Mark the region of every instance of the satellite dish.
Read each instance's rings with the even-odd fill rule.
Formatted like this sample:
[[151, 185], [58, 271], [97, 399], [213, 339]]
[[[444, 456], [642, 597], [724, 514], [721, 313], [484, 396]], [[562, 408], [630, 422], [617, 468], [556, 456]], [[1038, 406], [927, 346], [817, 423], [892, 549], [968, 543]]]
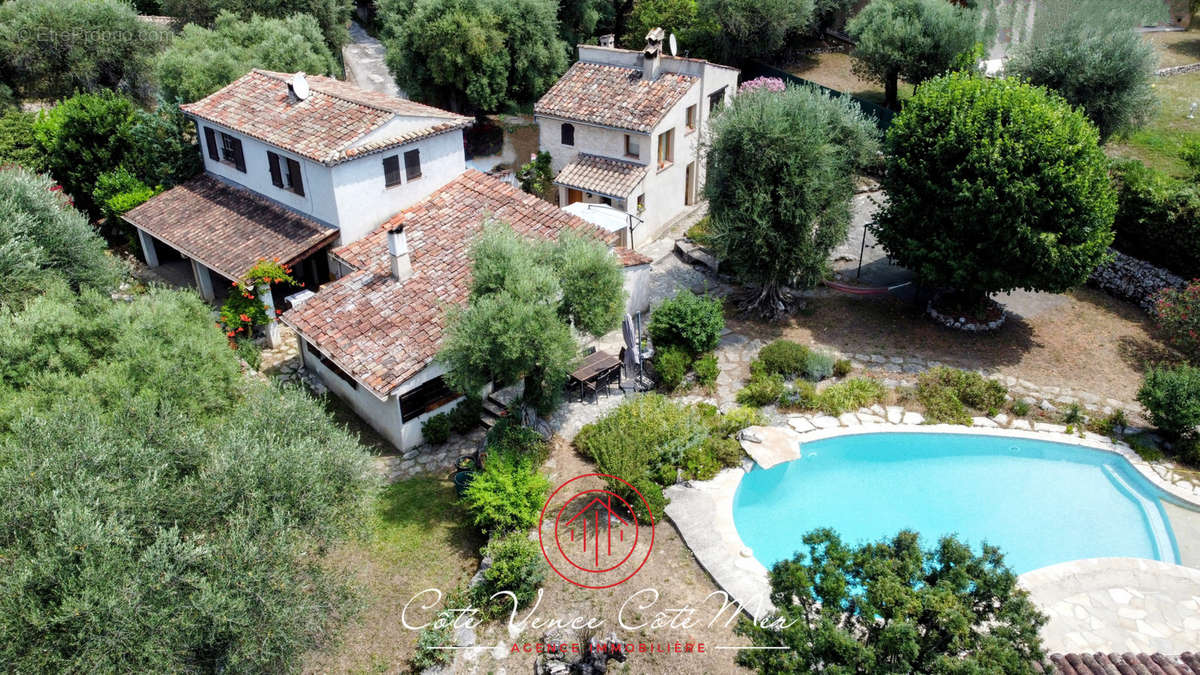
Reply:
[[672, 56], [677, 56], [677, 43], [676, 38], [674, 33], [671, 33], [669, 37], [669, 44], [670, 52]]
[[302, 100], [306, 99], [310, 95], [310, 90], [304, 72], [298, 72], [292, 76], [291, 84], [292, 89], [297, 99]]

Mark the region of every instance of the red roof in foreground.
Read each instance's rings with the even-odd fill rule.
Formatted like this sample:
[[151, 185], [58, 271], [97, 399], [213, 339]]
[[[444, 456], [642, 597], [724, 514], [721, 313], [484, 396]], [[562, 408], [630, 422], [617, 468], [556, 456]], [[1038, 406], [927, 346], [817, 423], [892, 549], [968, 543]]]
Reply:
[[[183, 111], [198, 118], [211, 121], [265, 142], [314, 160], [331, 165], [366, 154], [466, 126], [470, 118], [429, 106], [362, 89], [345, 82], [322, 76], [305, 76], [311, 92], [305, 100], [290, 100], [288, 88], [292, 75], [256, 69], [202, 100], [181, 106]], [[365, 145], [360, 140], [398, 118], [408, 118], [396, 126], [394, 132], [386, 132]]]
[[[1135, 654], [1129, 653], [1119, 654], [1055, 654], [1050, 657], [1052, 667], [1049, 672], [1067, 675], [1200, 675], [1200, 653], [1185, 652], [1178, 657], [1169, 657], [1159, 653], [1153, 654]], [[1046, 672], [1041, 666], [1035, 666], [1039, 672]]]
[[[464, 302], [469, 294], [470, 267], [469, 246], [486, 220], [505, 222], [521, 235], [554, 238], [567, 229], [613, 241], [611, 234], [544, 201], [474, 170], [469, 170], [418, 203], [398, 213], [365, 238], [335, 250], [333, 254], [357, 270], [322, 287], [316, 295], [283, 315], [284, 322], [292, 326], [309, 342], [379, 397], [384, 397], [431, 362], [440, 347], [446, 307]], [[413, 276], [401, 282], [391, 279], [385, 232], [403, 224], [410, 251]]]
[[276, 259], [285, 263], [293, 262], [336, 238], [337, 231], [276, 204], [247, 190], [227, 184], [205, 173], [156, 196], [126, 213], [123, 218], [135, 226], [230, 279], [237, 279], [261, 259]]

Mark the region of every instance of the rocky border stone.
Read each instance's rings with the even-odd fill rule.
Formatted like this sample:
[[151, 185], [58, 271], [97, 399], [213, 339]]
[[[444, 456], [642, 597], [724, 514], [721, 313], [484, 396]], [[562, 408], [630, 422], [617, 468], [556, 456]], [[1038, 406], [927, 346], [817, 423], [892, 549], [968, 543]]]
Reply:
[[969, 320], [965, 317], [941, 313], [934, 307], [937, 297], [928, 303], [926, 310], [927, 315], [937, 322], [952, 329], [973, 332], [985, 332], [998, 329], [1003, 324], [1007, 317], [1007, 311], [995, 301], [988, 299], [991, 303], [1000, 308], [1000, 317], [991, 321], [981, 322]]

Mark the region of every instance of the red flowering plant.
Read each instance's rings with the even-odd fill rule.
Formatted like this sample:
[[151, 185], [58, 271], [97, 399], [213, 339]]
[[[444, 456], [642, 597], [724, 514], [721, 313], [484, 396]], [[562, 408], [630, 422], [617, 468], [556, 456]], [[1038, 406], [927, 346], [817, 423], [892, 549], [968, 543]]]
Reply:
[[1156, 321], [1168, 343], [1180, 351], [1193, 363], [1200, 362], [1200, 280], [1194, 280], [1182, 289], [1167, 288], [1161, 291], [1157, 296], [1155, 308]]
[[291, 276], [291, 268], [274, 260], [264, 260], [259, 261], [247, 271], [241, 280], [234, 282], [227, 298], [221, 309], [219, 322], [233, 346], [238, 339], [250, 337], [255, 326], [266, 324], [271, 317], [267, 316], [268, 307], [259, 297], [258, 290], [259, 286], [284, 283], [302, 285]]

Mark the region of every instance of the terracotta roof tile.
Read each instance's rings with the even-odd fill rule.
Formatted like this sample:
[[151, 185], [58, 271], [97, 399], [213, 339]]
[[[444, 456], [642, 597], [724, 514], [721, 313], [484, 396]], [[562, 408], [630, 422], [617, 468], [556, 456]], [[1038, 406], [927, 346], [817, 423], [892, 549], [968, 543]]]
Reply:
[[699, 79], [694, 76], [665, 72], [653, 81], [642, 79], [640, 70], [593, 63], [577, 62], [564, 74], [536, 104], [534, 110], [536, 114], [548, 115], [645, 133], [650, 131]]
[[652, 263], [652, 258], [627, 248], [617, 246], [614, 250], [622, 267], [630, 267]]
[[[333, 254], [357, 270], [323, 286], [315, 296], [283, 315], [283, 320], [381, 399], [431, 362], [440, 347], [446, 307], [466, 301], [470, 277], [469, 245], [486, 220], [493, 219], [509, 224], [521, 235], [554, 238], [567, 229], [612, 240], [614, 236], [537, 198], [474, 170], [469, 170], [418, 203], [398, 213], [365, 238], [335, 250]], [[385, 232], [403, 224], [410, 251], [413, 276], [401, 282], [391, 279]]]
[[337, 237], [337, 229], [327, 227], [245, 190], [222, 182], [208, 175], [201, 175], [156, 196], [125, 214], [125, 220], [228, 278], [236, 279], [260, 259], [278, 259], [287, 264]]
[[578, 189], [597, 194], [623, 199], [627, 198], [646, 175], [646, 166], [629, 162], [584, 153], [580, 153], [575, 160], [566, 165], [555, 178], [555, 184]]
[[[290, 102], [287, 84], [293, 75], [256, 69], [200, 101], [181, 106], [185, 112], [200, 119], [211, 121], [265, 142], [314, 160], [331, 165], [365, 154], [465, 126], [471, 122], [469, 118], [418, 103], [360, 89], [353, 85], [327, 77], [310, 75], [306, 77], [311, 94], [303, 100]], [[419, 123], [405, 125], [395, 133], [363, 145], [358, 144], [364, 136], [401, 117], [418, 119]]]
[[1169, 657], [1160, 653], [1150, 654], [1134, 654], [1129, 652], [1122, 654], [1105, 654], [1101, 653], [1089, 654], [1055, 654], [1050, 657], [1051, 667], [1048, 672], [1039, 665], [1034, 668], [1039, 672], [1047, 672], [1063, 675], [1108, 675], [1118, 673], [1126, 673], [1142, 675], [1200, 675], [1200, 653], [1185, 652], [1178, 657]]

